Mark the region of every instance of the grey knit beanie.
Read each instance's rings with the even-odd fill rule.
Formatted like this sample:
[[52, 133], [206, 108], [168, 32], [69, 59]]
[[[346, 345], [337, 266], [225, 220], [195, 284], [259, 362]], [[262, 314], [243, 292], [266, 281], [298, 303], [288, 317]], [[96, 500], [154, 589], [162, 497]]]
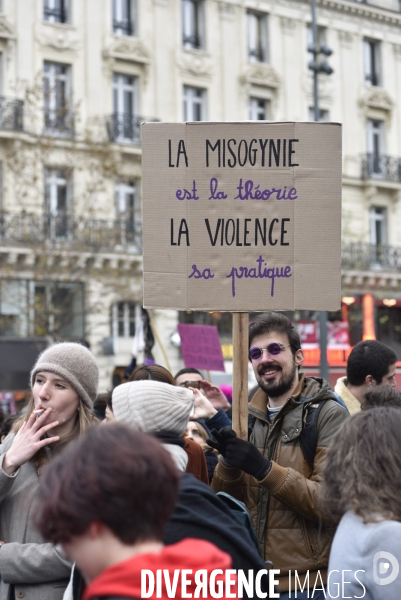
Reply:
[[33, 387], [35, 379], [35, 375], [39, 372], [46, 371], [54, 373], [58, 375], [70, 384], [78, 394], [82, 402], [90, 409], [92, 409], [94, 400], [96, 399], [98, 389], [99, 371], [95, 358], [91, 351], [79, 343], [66, 342], [64, 343], [56, 343], [45, 350], [39, 357], [31, 373], [31, 387]]
[[151, 380], [141, 380], [121, 384], [114, 389], [112, 396], [113, 413], [116, 421], [129, 424], [144, 432], [151, 432], [168, 431], [180, 435], [185, 431], [194, 403], [194, 393], [189, 389]]

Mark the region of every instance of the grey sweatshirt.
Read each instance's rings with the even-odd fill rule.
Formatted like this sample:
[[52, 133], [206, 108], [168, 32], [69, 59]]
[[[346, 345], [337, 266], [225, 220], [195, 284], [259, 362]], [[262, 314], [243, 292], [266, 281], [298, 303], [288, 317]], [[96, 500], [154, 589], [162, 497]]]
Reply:
[[329, 575], [327, 597], [331, 599], [360, 598], [367, 600], [400, 600], [401, 596], [401, 522], [390, 520], [364, 524], [362, 519], [353, 512], [348, 511], [342, 518], [333, 541], [329, 562]]

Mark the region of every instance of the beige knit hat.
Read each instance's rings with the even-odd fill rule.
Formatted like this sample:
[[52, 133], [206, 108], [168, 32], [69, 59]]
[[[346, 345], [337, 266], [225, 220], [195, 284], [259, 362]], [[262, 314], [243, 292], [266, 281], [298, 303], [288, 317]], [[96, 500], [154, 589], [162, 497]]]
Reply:
[[78, 343], [66, 342], [68, 343], [56, 343], [45, 350], [39, 357], [31, 373], [31, 387], [33, 387], [35, 379], [35, 375], [39, 372], [46, 371], [54, 373], [60, 376], [72, 386], [79, 396], [82, 402], [90, 409], [92, 409], [94, 400], [96, 399], [98, 389], [99, 371], [95, 358], [91, 351], [84, 346]]
[[129, 424], [144, 432], [151, 432], [168, 431], [180, 435], [185, 431], [194, 403], [194, 394], [190, 389], [150, 380], [141, 380], [122, 384], [115, 388], [112, 395], [112, 404], [114, 416], [117, 421]]

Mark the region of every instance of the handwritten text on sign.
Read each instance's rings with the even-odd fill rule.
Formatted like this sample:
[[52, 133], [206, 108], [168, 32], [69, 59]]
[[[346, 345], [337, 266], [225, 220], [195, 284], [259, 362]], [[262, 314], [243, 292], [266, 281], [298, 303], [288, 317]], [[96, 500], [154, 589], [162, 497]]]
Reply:
[[[312, 281], [319, 282], [319, 274], [327, 274], [328, 262], [332, 271], [332, 292], [338, 283], [340, 247], [341, 149], [340, 143], [341, 129], [335, 124], [320, 125], [304, 123], [227, 123], [219, 124], [199, 123], [195, 124], [144, 124], [143, 129], [143, 190], [145, 298], [149, 298], [149, 306], [157, 306], [166, 295], [171, 299], [165, 306], [228, 310], [264, 310], [270, 307], [291, 308], [296, 307], [298, 294], [304, 300]], [[331, 250], [322, 240], [322, 224], [328, 219], [331, 229]], [[325, 290], [322, 295], [327, 299], [329, 295]]]

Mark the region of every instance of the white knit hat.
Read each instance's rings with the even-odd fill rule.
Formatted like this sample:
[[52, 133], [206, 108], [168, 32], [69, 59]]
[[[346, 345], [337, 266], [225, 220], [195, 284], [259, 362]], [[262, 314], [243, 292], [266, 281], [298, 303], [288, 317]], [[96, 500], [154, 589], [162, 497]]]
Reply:
[[141, 380], [122, 384], [115, 388], [112, 395], [112, 404], [114, 416], [117, 421], [129, 424], [144, 432], [152, 432], [167, 431], [180, 435], [185, 432], [194, 403], [194, 393], [189, 389], [151, 380]]
[[38, 372], [45, 371], [51, 372], [56, 374], [69, 383], [77, 393], [83, 403], [91, 410], [97, 395], [99, 375], [99, 370], [94, 356], [90, 350], [81, 344], [72, 342], [64, 342], [54, 344], [45, 350], [39, 357], [31, 373], [31, 387], [33, 387], [35, 380], [35, 376]]

